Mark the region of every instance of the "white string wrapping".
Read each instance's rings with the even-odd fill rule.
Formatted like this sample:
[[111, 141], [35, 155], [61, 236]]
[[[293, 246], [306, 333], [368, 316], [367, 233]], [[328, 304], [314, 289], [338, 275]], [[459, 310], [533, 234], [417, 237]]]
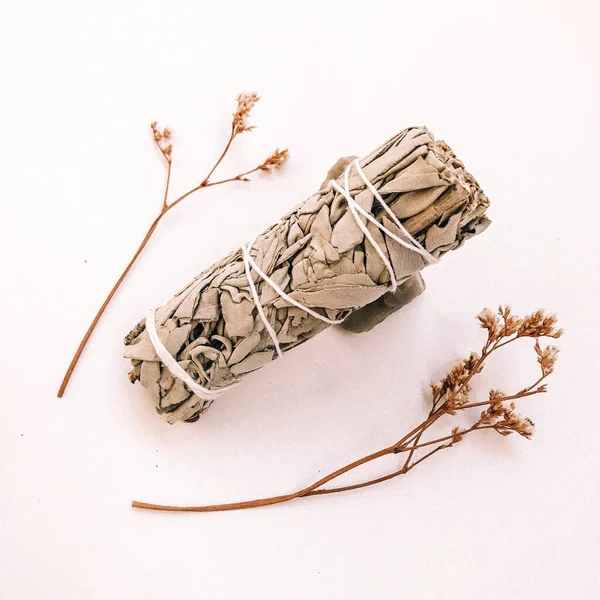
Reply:
[[[435, 263], [438, 259], [425, 250], [404, 227], [377, 191], [360, 166], [359, 159], [355, 160], [347, 166], [344, 173], [344, 188], [340, 187], [335, 180], [331, 180], [330, 183], [334, 189], [343, 195], [357, 224], [379, 255], [388, 271], [390, 276], [390, 291], [395, 292], [399, 284], [409, 277], [398, 282], [393, 268], [384, 250], [376, 242], [366, 226], [360, 218], [359, 213], [376, 226], [383, 232], [402, 246], [424, 257], [428, 262]], [[304, 306], [281, 290], [277, 284], [261, 270], [252, 258], [250, 252], [255, 240], [242, 247], [244, 264], [252, 295], [259, 314], [273, 342], [277, 353], [280, 358], [283, 354], [276, 333], [266, 316], [252, 278], [250, 269], [253, 268], [261, 277], [280, 297], [314, 317], [328, 324], [340, 324], [343, 320], [332, 320], [309, 308]], [[349, 174], [353, 165], [367, 187], [402, 233], [409, 239], [410, 243], [394, 234], [357, 203], [352, 196], [349, 189]]]
[[276, 333], [269, 322], [266, 316], [252, 278], [250, 268], [253, 268], [261, 277], [278, 295], [289, 303], [306, 312], [312, 316], [328, 324], [340, 324], [344, 319], [336, 320], [330, 319], [303, 305], [287, 294], [268, 276], [260, 269], [250, 254], [250, 250], [255, 240], [251, 242], [242, 246], [243, 257], [247, 276], [253, 298], [259, 314], [267, 330], [273, 341], [277, 353], [280, 358], [283, 355]]
[[[439, 260], [433, 256], [409, 233], [383, 199], [361, 168], [357, 158], [346, 167], [344, 174], [344, 187], [339, 186], [336, 181], [331, 180], [330, 185], [345, 198], [350, 211], [358, 226], [377, 252], [390, 275], [390, 291], [395, 292], [399, 284], [406, 280], [409, 276], [398, 282], [393, 268], [384, 250], [374, 239], [359, 214], [378, 228], [383, 233], [407, 249], [420, 255], [429, 263], [434, 263]], [[329, 318], [305, 306], [284, 292], [256, 263], [250, 253], [256, 238], [241, 247], [245, 270], [251, 293], [259, 315], [273, 343], [278, 356], [282, 358], [283, 354], [276, 333], [266, 315], [252, 277], [252, 269], [284, 300], [319, 320], [331, 325], [341, 323], [344, 319], [337, 320]], [[146, 327], [149, 337], [158, 357], [173, 376], [181, 379], [195, 395], [204, 400], [212, 401], [240, 381], [235, 381], [225, 387], [214, 389], [209, 389], [196, 382], [178, 363], [161, 341], [156, 330], [155, 313], [151, 310], [146, 319]], [[349, 175], [353, 165], [356, 171], [392, 221], [409, 241], [402, 239], [388, 229], [355, 201], [350, 192], [349, 185]]]
[[[402, 224], [378, 192], [366, 175], [360, 166], [359, 160], [355, 159], [353, 163], [359, 175], [363, 180], [368, 189], [370, 190], [391, 219], [401, 232], [410, 240], [410, 244], [395, 235], [380, 223], [374, 219], [372, 215], [366, 211], [352, 199], [353, 202], [361, 213], [382, 231], [401, 245], [412, 251], [417, 253], [424, 257], [428, 263], [437, 263], [439, 259], [430, 254], [410, 233]], [[344, 182], [346, 187], [345, 191], [349, 196], [349, 187], [348, 183], [350, 164], [346, 169]], [[334, 186], [339, 188], [336, 182], [332, 180]], [[345, 194], [345, 198], [348, 199]]]

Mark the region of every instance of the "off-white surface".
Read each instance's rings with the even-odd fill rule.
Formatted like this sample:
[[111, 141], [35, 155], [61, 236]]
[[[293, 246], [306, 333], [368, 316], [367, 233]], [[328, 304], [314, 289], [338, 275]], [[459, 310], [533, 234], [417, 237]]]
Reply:
[[[598, 393], [600, 292], [599, 191], [599, 10], [596, 2], [396, 2], [338, 3], [78, 2], [63, 0], [6, 5], [0, 42], [3, 74], [0, 215], [0, 336], [0, 598], [10, 600], [293, 598], [372, 599], [594, 599], [600, 597], [600, 399]], [[427, 293], [370, 333], [354, 337], [334, 328], [249, 379], [194, 425], [169, 426], [155, 414], [141, 387], [128, 384], [120, 340], [151, 307], [161, 304], [202, 269], [262, 229], [315, 189], [339, 155], [365, 154], [401, 128], [422, 123], [450, 143], [490, 195], [492, 228], [426, 271]], [[567, 333], [548, 397], [530, 400], [524, 409], [538, 424], [535, 441], [481, 434], [423, 464], [410, 475], [367, 490], [252, 511], [204, 515], [137, 512], [129, 507], [131, 499], [176, 503], [214, 503], [288, 492], [355, 458], [389, 444], [422, 419], [427, 383], [483, 341], [472, 316], [482, 307], [508, 301], [521, 313], [542, 306], [558, 312]], [[255, 164], [277, 146], [290, 148], [293, 157], [285, 171], [270, 179], [204, 191], [169, 215], [101, 322], [63, 400], [55, 398], [60, 379], [90, 319], [138, 243], [160, 204], [164, 173], [149, 136], [148, 123], [156, 118], [176, 131], [173, 192], [182, 192], [200, 181], [225, 140], [236, 93], [257, 90], [263, 97], [252, 119], [259, 129], [240, 139], [220, 174]], [[537, 367], [528, 343], [492, 363], [477, 388], [483, 396], [490, 385], [510, 390], [529, 382]], [[391, 462], [355, 476], [385, 472]]]

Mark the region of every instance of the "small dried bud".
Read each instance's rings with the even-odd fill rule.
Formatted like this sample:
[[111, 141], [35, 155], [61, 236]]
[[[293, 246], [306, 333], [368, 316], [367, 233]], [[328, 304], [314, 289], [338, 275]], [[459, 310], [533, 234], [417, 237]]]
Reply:
[[458, 361], [446, 375], [441, 382], [443, 391], [451, 391], [456, 389], [468, 379], [471, 375], [471, 372], [474, 366], [475, 362], [472, 355], [469, 359], [465, 359]]
[[151, 128], [153, 133], [153, 137], [154, 139], [157, 143], [162, 139], [162, 135], [159, 129], [158, 130], [158, 125], [156, 121], [155, 121], [151, 123]]
[[498, 310], [498, 314], [504, 319], [508, 318], [511, 314], [513, 308], [509, 305], [499, 305]]
[[447, 394], [445, 402], [445, 407], [450, 411], [454, 411], [460, 408], [469, 402], [469, 397], [470, 387], [465, 384], [457, 391], [451, 392]]
[[542, 375], [546, 376], [553, 373], [559, 350], [556, 346], [551, 345], [542, 349], [539, 343], [539, 339], [536, 339], [535, 346], [535, 350], [538, 355], [538, 363], [540, 364]]
[[464, 437], [464, 433], [459, 430], [461, 429], [457, 426], [453, 428], [452, 433], [452, 444], [457, 443], [461, 441]]
[[523, 320], [518, 331], [518, 336], [533, 337], [548, 337], [559, 338], [563, 333], [561, 329], [556, 329], [557, 317], [555, 314], [547, 314], [539, 308], [536, 312], [526, 316]]
[[505, 397], [505, 394], [499, 390], [495, 389], [491, 389], [489, 393], [489, 399], [492, 404], [498, 403], [500, 401]]
[[240, 93], [237, 98], [237, 106], [236, 111], [233, 115], [233, 121], [234, 135], [250, 131], [255, 128], [253, 126], [248, 126], [247, 119], [251, 110], [259, 99], [259, 96], [255, 93]]
[[482, 412], [478, 424], [489, 425], [496, 423], [504, 415], [505, 409], [502, 400], [504, 394], [498, 390], [490, 390], [489, 395], [490, 404], [486, 410]]
[[439, 385], [431, 381], [430, 386], [431, 390], [433, 399], [434, 400], [438, 399], [440, 396], [442, 391], [442, 387]]
[[[464, 361], [464, 367], [469, 373], [474, 370], [477, 363], [481, 358], [479, 354], [475, 352], [472, 352], [468, 359]], [[483, 369], [483, 361], [477, 369], [476, 373], [480, 373]]]
[[165, 140], [169, 139], [172, 135], [171, 129], [167, 128], [159, 129], [157, 121], [151, 122], [151, 127], [153, 135], [153, 138], [158, 148], [168, 163], [171, 163], [172, 145], [169, 144], [165, 146]]
[[[497, 423], [497, 430], [502, 434], [502, 430], [507, 431], [513, 431], [524, 437], [531, 439], [534, 432], [534, 424], [532, 420], [519, 414], [515, 410], [515, 405], [513, 401], [509, 408], [504, 408], [504, 420]], [[503, 435], [507, 435], [504, 432]]]
[[522, 323], [522, 319], [512, 314], [512, 308], [508, 305], [504, 306], [500, 305], [498, 310], [498, 314], [500, 315], [504, 322], [502, 330], [502, 336], [507, 337], [515, 334], [518, 330]]
[[501, 330], [500, 321], [499, 317], [492, 310], [488, 308], [484, 308], [476, 317], [480, 322], [482, 328], [487, 329], [489, 339], [494, 340], [498, 338]]
[[264, 171], [269, 171], [273, 169], [281, 167], [289, 158], [289, 153], [287, 149], [282, 150], [276, 149], [271, 156], [266, 159], [257, 169]]
[[477, 425], [490, 425], [494, 424], [497, 420], [493, 415], [489, 414], [489, 410], [485, 410], [487, 411], [482, 411], [482, 412], [479, 419], [477, 423]]
[[528, 439], [532, 439], [533, 435], [535, 431], [535, 426], [534, 422], [530, 419], [525, 417], [521, 417], [521, 419], [517, 425], [515, 426], [513, 430], [520, 435]]

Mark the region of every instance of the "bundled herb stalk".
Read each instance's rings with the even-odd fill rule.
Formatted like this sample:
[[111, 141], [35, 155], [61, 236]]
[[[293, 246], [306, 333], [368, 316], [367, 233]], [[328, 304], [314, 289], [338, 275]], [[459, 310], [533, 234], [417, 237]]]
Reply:
[[[408, 128], [359, 161], [362, 174], [351, 163], [353, 157], [337, 161], [322, 188], [255, 239], [249, 254], [259, 268], [290, 298], [331, 321], [346, 319], [345, 325], [356, 332], [372, 327], [422, 289], [419, 270], [485, 229], [490, 222], [484, 214], [489, 203], [481, 188], [443, 141], [435, 141], [426, 128]], [[283, 352], [301, 344], [329, 325], [283, 298], [255, 269], [250, 272], [264, 316], [260, 316], [250, 285], [241, 248], [206, 270], [155, 313], [156, 330], [162, 344], [194, 381], [211, 390], [226, 388], [277, 357], [274, 341], [265, 324], [266, 317]], [[198, 397], [160, 361], [143, 320], [125, 337], [125, 357], [132, 360], [131, 382], [140, 381], [153, 397], [158, 412], [165, 415], [169, 422], [197, 420], [213, 401]], [[411, 243], [411, 235], [426, 252], [418, 253], [397, 242], [363, 216], [349, 209], [347, 195], [396, 237]], [[402, 225], [400, 229], [376, 200], [371, 185]], [[392, 294], [390, 265], [394, 280], [402, 284]], [[364, 234], [365, 225], [375, 245]]]

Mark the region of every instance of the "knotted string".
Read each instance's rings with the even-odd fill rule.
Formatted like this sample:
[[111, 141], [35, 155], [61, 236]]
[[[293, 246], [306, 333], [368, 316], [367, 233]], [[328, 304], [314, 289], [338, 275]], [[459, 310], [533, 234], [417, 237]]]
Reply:
[[[361, 168], [357, 158], [346, 167], [344, 174], [344, 187], [339, 186], [335, 180], [330, 181], [331, 186], [344, 197], [356, 223], [380, 257], [390, 276], [390, 291], [395, 292], [399, 284], [406, 280], [410, 275], [398, 281], [396, 275], [385, 251], [375, 240], [360, 216], [363, 216], [383, 233], [407, 249], [420, 255], [429, 263], [434, 263], [439, 260], [433, 256], [409, 233], [383, 199]], [[331, 325], [341, 323], [344, 319], [331, 319], [305, 306], [287, 294], [259, 267], [250, 254], [255, 239], [241, 247], [245, 270], [251, 293], [259, 315], [273, 343], [278, 356], [282, 358], [283, 354], [275, 331], [266, 315], [252, 277], [252, 269], [284, 300], [317, 319]], [[157, 355], [173, 376], [182, 380], [195, 395], [204, 400], [211, 401], [225, 392], [229, 388], [238, 384], [239, 380], [221, 388], [209, 389], [196, 382], [179, 364], [163, 344], [157, 333], [154, 310], [151, 310], [146, 320], [146, 327], [151, 342]], [[349, 176], [352, 166], [395, 225], [409, 241], [398, 237], [358, 204], [350, 193]]]

